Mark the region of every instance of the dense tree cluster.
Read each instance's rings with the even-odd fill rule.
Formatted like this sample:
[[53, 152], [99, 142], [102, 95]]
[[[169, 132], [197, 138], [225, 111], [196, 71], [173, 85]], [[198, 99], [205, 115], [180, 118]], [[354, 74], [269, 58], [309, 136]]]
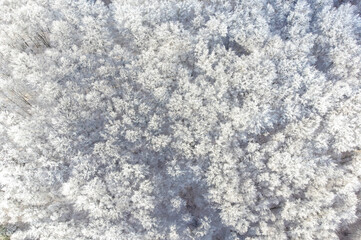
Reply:
[[74, 0], [0, 0], [0, 223], [14, 239], [68, 240], [81, 239], [127, 240], [248, 239], [341, 239], [346, 236], [358, 239], [361, 209], [361, 2], [328, 0], [259, 0], [253, 1], [231, 0], [130, 0], [96, 1]]

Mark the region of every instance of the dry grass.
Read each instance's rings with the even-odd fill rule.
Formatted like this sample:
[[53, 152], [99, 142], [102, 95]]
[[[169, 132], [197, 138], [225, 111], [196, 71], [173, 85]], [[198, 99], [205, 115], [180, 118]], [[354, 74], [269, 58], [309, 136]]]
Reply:
[[11, 239], [10, 236], [9, 237], [6, 233], [6, 229], [5, 227], [0, 225], [0, 240], [9, 240]]

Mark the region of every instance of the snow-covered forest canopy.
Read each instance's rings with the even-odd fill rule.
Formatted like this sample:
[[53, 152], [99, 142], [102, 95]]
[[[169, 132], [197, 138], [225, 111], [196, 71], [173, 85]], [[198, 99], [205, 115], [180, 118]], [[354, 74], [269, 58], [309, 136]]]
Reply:
[[5, 239], [24, 240], [265, 240], [361, 239], [361, 0], [114, 0], [110, 1], [62, 0], [0, 0], [0, 233]]

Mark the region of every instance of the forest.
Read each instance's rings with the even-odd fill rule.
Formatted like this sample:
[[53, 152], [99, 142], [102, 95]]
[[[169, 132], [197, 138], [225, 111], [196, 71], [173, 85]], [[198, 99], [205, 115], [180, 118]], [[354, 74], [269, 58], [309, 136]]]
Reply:
[[0, 240], [312, 240], [361, 240], [361, 0], [48, 0], [0, 0]]

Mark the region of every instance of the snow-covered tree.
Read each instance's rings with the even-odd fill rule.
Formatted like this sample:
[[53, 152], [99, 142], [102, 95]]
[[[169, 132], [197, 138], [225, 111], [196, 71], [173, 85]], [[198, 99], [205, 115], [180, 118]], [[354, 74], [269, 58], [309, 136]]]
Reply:
[[122, 240], [157, 239], [161, 240], [212, 239], [359, 239], [361, 223], [361, 36], [361, 3], [353, 0], [259, 0], [255, 1], [221, 0], [114, 0], [110, 1], [62, 0], [0, 0], [0, 226], [5, 235], [11, 235], [11, 239], [87, 239]]

